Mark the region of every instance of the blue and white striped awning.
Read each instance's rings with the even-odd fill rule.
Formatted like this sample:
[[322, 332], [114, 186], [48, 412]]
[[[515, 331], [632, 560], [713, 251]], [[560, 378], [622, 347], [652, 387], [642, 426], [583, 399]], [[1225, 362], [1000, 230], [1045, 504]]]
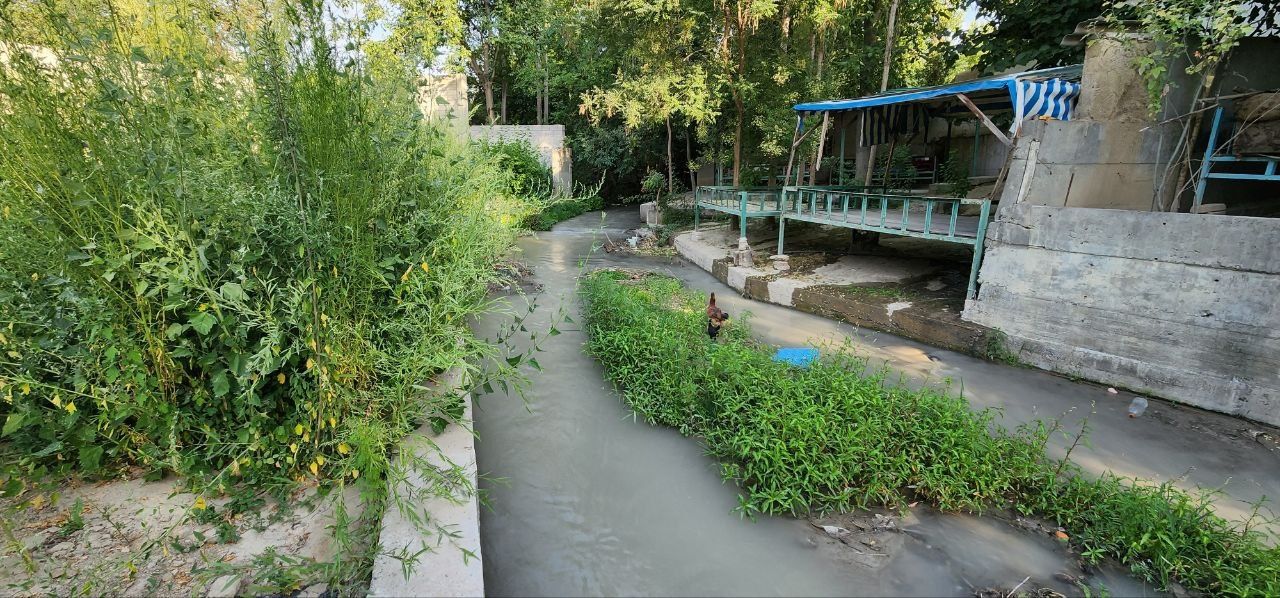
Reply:
[[1058, 78], [1042, 81], [1016, 80], [1013, 85], [1013, 98], [1014, 118], [1010, 133], [1015, 134], [1019, 131], [1022, 122], [1030, 118], [1045, 117], [1060, 120], [1070, 120], [1073, 107], [1080, 93], [1081, 85], [1078, 83]]
[[896, 126], [864, 132], [863, 140], [877, 142], [884, 138], [880, 133], [903, 134], [912, 132], [911, 120], [896, 116], [897, 111], [885, 110], [881, 107], [909, 104], [920, 106], [930, 113], [940, 108], [954, 106], [957, 94], [966, 94], [976, 103], [983, 105], [983, 110], [1013, 110], [1014, 116], [1011, 132], [1016, 134], [1024, 120], [1043, 116], [1063, 120], [1070, 119], [1073, 106], [1080, 93], [1079, 81], [1082, 71], [1082, 65], [1069, 66], [1000, 75], [938, 86], [893, 90], [854, 99], [818, 101], [797, 104], [793, 107], [800, 115], [863, 110], [869, 115], [882, 110], [885, 117], [880, 120]]

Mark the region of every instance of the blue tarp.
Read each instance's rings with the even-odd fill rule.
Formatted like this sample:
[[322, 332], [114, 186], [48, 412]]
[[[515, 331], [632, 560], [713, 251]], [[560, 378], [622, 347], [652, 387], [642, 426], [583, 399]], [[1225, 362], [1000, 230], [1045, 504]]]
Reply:
[[780, 348], [773, 357], [773, 360], [782, 362], [799, 367], [806, 368], [819, 357], [819, 352], [816, 348]]
[[1080, 65], [1071, 66], [995, 76], [951, 84], [928, 87], [892, 90], [861, 98], [800, 103], [794, 106], [794, 110], [801, 112], [817, 112], [849, 110], [943, 98], [961, 93], [968, 94], [986, 91], [1004, 90], [1011, 99], [1017, 92], [1016, 85], [1017, 81], [1029, 81], [1055, 79], [1078, 80], [1082, 69]]

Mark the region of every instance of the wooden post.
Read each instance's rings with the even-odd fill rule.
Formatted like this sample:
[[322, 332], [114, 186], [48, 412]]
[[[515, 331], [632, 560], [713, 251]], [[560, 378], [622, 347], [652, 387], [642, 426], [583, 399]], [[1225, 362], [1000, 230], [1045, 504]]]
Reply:
[[793, 131], [793, 138], [789, 157], [783, 183], [785, 184], [787, 180], [789, 180], [793, 165], [799, 135], [803, 120], [803, 115], [797, 115], [797, 124]]
[[956, 95], [960, 102], [966, 106], [992, 134], [998, 138], [1001, 142], [1007, 146], [1011, 146], [1012, 142], [971, 100], [966, 95], [961, 93]]
[[882, 180], [882, 185], [887, 192], [889, 190], [888, 186], [890, 173], [892, 166], [893, 154], [896, 144], [896, 135], [891, 137], [891, 139], [888, 152], [886, 156], [886, 168]]

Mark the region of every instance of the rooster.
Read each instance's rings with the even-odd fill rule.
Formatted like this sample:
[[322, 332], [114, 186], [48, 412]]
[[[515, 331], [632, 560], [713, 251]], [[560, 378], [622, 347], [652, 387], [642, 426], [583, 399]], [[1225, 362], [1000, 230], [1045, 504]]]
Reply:
[[707, 333], [712, 340], [716, 339], [723, 324], [729, 320], [729, 315], [716, 305], [715, 293], [711, 293], [708, 305], [706, 309], [708, 320]]

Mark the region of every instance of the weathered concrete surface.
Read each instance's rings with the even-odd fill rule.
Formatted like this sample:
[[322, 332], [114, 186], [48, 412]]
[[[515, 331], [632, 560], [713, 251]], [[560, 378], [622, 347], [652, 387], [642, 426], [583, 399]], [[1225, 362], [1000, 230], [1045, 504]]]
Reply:
[[[407, 497], [418, 518], [426, 514], [430, 520], [416, 523], [392, 503], [382, 520], [378, 554], [375, 559], [369, 591], [369, 596], [484, 596], [484, 586], [477, 497], [474, 491], [453, 499], [434, 496], [434, 491], [420, 473], [411, 469], [408, 476], [392, 489], [393, 496]], [[471, 488], [477, 488], [476, 464], [472, 418], [472, 400], [469, 394], [463, 396], [465, 408], [461, 421], [450, 425], [440, 435], [434, 435], [430, 424], [425, 424], [401, 444], [401, 456], [414, 451], [436, 468], [447, 471], [456, 465], [462, 468]], [[441, 383], [451, 387], [460, 386], [461, 370], [452, 370]], [[416, 561], [406, 578], [403, 562], [396, 555], [415, 555]]]
[[[1157, 177], [1162, 173], [1181, 127], [1175, 123], [1157, 124], [1148, 111], [1146, 90], [1141, 76], [1132, 66], [1134, 57], [1145, 51], [1150, 42], [1128, 34], [1111, 32], [1093, 36], [1086, 49], [1080, 97], [1070, 121], [1026, 121], [1015, 144], [1009, 165], [1007, 182], [1001, 193], [1001, 204], [1024, 203], [1052, 206], [1138, 210], [1152, 210]], [[1182, 97], [1177, 92], [1167, 100], [1178, 107], [1175, 114], [1190, 111], [1177, 102]]]
[[937, 271], [938, 265], [925, 260], [874, 255], [847, 255], [807, 273], [795, 272], [782, 273], [771, 268], [753, 268], [734, 266], [726, 256], [729, 233], [714, 229], [677, 235], [674, 242], [679, 253], [745, 297], [832, 318], [858, 326], [898, 334], [937, 346], [977, 355], [985, 355], [988, 351], [990, 330], [983, 326], [961, 320], [959, 310], [941, 304], [934, 298], [923, 297], [919, 300], [904, 300], [891, 294], [861, 293], [845, 288], [854, 285], [894, 285], [925, 278]]
[[979, 296], [964, 310], [965, 319], [1006, 332], [1021, 359], [1045, 369], [1120, 386], [1199, 407], [1280, 425], [1280, 221], [1273, 219], [1004, 205], [988, 237]]

